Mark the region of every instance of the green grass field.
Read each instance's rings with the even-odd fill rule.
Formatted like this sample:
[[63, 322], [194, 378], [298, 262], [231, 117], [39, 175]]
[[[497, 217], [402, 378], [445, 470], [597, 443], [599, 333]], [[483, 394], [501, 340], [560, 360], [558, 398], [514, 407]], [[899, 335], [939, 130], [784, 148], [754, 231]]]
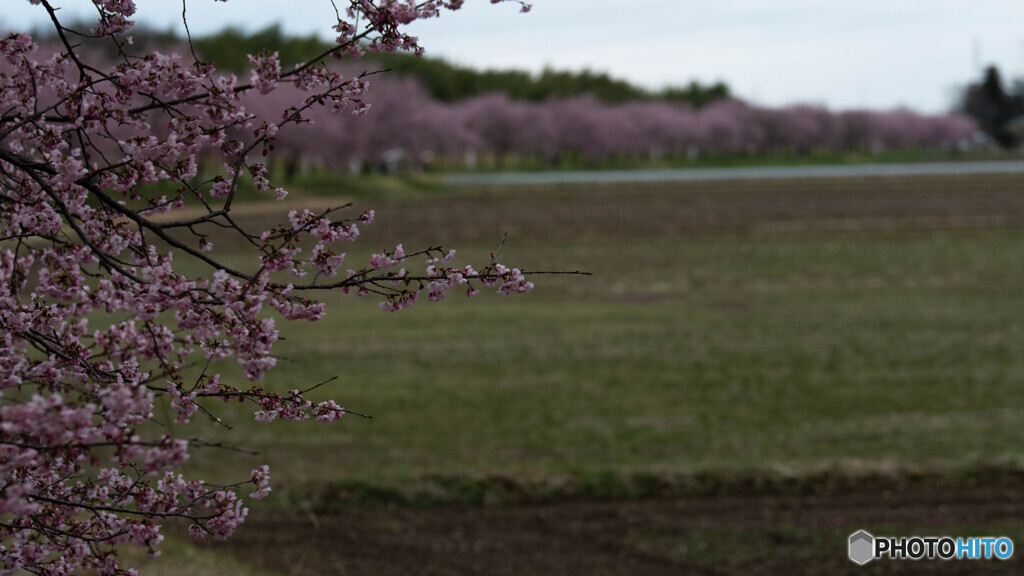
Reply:
[[[328, 317], [317, 323], [280, 324], [279, 363], [266, 384], [284, 391], [339, 377], [318, 393], [374, 418], [348, 417], [334, 424], [254, 423], [246, 410], [213, 405], [234, 428], [217, 432], [197, 417], [193, 434], [258, 451], [259, 456], [209, 449], [194, 452], [189, 472], [212, 480], [235, 481], [257, 464], [270, 463], [276, 491], [256, 508], [254, 522], [227, 545], [236, 560], [174, 544], [170, 574], [183, 565], [220, 573], [246, 573], [246, 562], [274, 572], [404, 573], [440, 547], [498, 525], [494, 551], [481, 539], [480, 565], [497, 572], [509, 550], [534, 551], [527, 561], [537, 570], [556, 573], [640, 558], [654, 562], [607, 573], [686, 573], [686, 567], [717, 573], [843, 573], [854, 567], [837, 547], [857, 526], [872, 525], [897, 533], [928, 532], [928, 511], [959, 501], [943, 531], [1021, 534], [1000, 503], [1024, 461], [1024, 387], [1024, 177], [994, 176], [671, 184], [455, 190], [399, 184], [377, 201], [358, 192], [358, 210], [374, 207], [379, 215], [348, 256], [351, 265], [402, 240], [408, 249], [443, 242], [459, 249], [458, 263], [484, 263], [508, 230], [501, 261], [529, 269], [591, 271], [593, 276], [538, 276], [535, 292], [515, 298], [484, 294], [470, 301], [454, 294], [438, 305], [425, 302], [397, 314], [382, 313], [371, 299], [328, 294]], [[353, 197], [324, 186], [292, 191], [297, 201], [328, 206]], [[831, 501], [848, 487], [882, 485], [886, 503]], [[644, 496], [750, 493], [756, 500], [643, 500]], [[979, 509], [970, 504], [972, 486], [998, 476], [1010, 471]], [[276, 210], [248, 204], [237, 215], [257, 227], [274, 222]], [[796, 493], [824, 491], [819, 500], [772, 500], [796, 486]], [[465, 504], [543, 502], [541, 508], [476, 508]], [[211, 236], [234, 266], [245, 262], [228, 241]], [[608, 508], [573, 508], [572, 501], [609, 501]], [[423, 573], [482, 573], [466, 560], [462, 568]], [[352, 549], [327, 556], [337, 541], [351, 542]], [[906, 511], [905, 498], [932, 495]], [[563, 548], [592, 540], [605, 548]], [[895, 493], [888, 477], [911, 482]], [[225, 375], [237, 379], [239, 370], [224, 364]], [[794, 572], [793, 557], [811, 562]]]
[[[269, 462], [280, 487], [355, 480], [394, 486], [426, 475], [505, 476], [538, 482], [564, 474], [737, 472], [762, 470], [811, 471], [824, 467], [937, 468], [1016, 459], [1024, 453], [1024, 430], [1017, 426], [1024, 402], [1019, 382], [1024, 374], [1024, 239], [1019, 228], [959, 229], [904, 228], [773, 233], [741, 232], [709, 226], [677, 235], [662, 233], [645, 210], [683, 219], [700, 190], [579, 190], [540, 193], [521, 191], [390, 203], [381, 212], [406, 228], [393, 226], [354, 245], [366, 254], [397, 237], [430, 238], [430, 222], [418, 221], [427, 202], [444, 208], [437, 236], [456, 237], [464, 260], [482, 262], [497, 243], [497, 236], [453, 234], [450, 228], [478, 213], [503, 214], [504, 223], [532, 234], [512, 236], [503, 249], [503, 260], [527, 268], [591, 270], [594, 276], [538, 276], [536, 291], [523, 297], [455, 298], [385, 315], [368, 299], [331, 295], [325, 321], [282, 326], [281, 363], [268, 382], [285, 390], [339, 377], [323, 394], [374, 419], [349, 418], [333, 425], [257, 424], [233, 410], [222, 410], [236, 428], [221, 439], [260, 451], [258, 459], [210, 451], [195, 456], [193, 469], [218, 476], [244, 473], [254, 462]], [[623, 223], [607, 232], [567, 237], [551, 215], [553, 205], [577, 208], [577, 219]], [[749, 192], [708, 194], [703, 200], [740, 214]], [[904, 206], [908, 220], [935, 208], [933, 195]]]

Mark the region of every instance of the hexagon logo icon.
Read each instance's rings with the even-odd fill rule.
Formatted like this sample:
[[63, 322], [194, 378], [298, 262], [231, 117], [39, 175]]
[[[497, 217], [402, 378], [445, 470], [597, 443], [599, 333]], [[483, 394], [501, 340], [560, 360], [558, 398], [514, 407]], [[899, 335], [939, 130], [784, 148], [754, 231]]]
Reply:
[[871, 534], [863, 530], [860, 530], [850, 535], [848, 550], [849, 558], [854, 562], [860, 565], [864, 565], [873, 558], [873, 543], [874, 539]]

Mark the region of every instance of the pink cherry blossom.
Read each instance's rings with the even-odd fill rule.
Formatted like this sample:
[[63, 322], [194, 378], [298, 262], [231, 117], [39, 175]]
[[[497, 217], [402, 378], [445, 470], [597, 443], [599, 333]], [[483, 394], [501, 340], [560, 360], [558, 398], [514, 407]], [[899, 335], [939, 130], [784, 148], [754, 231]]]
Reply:
[[[400, 245], [343, 274], [337, 274], [346, 257], [340, 245], [357, 240], [360, 225], [371, 225], [375, 212], [342, 206], [318, 212], [295, 210], [284, 222], [264, 230], [243, 230], [230, 214], [244, 181], [283, 200], [287, 192], [271, 183], [264, 155], [332, 110], [362, 113], [372, 109], [368, 81], [357, 74], [347, 78], [314, 61], [283, 71], [276, 53], [252, 54], [248, 84], [193, 59], [190, 50], [136, 54], [126, 35], [138, 7], [130, 0], [93, 0], [98, 16], [90, 31], [121, 57], [107, 60], [102, 51], [83, 48], [76, 37], [40, 47], [29, 34], [11, 33], [0, 40], [0, 240], [0, 458], [0, 573], [119, 573], [118, 546], [142, 546], [151, 557], [159, 554], [161, 524], [165, 518], [185, 518], [194, 537], [228, 538], [249, 513], [236, 491], [251, 483], [255, 500], [271, 492], [268, 468], [262, 465], [236, 484], [210, 484], [178, 473], [199, 440], [181, 424], [221, 426], [218, 409], [240, 401], [260, 423], [278, 420], [333, 422], [350, 413], [331, 400], [314, 403], [306, 396], [322, 384], [300, 383], [282, 395], [257, 384], [274, 366], [279, 321], [317, 321], [327, 312], [315, 296], [331, 289], [377, 296], [386, 311], [411, 306], [428, 283], [432, 300], [456, 285], [490, 281], [517, 292], [524, 281], [515, 269], [435, 269], [430, 277], [411, 273], [412, 259], [448, 261], [440, 249], [408, 252]], [[367, 50], [420, 50], [417, 39], [402, 32], [402, 25], [460, 7], [461, 2], [352, 2], [345, 19], [335, 24], [338, 57]], [[246, 262], [229, 263], [205, 235], [212, 227], [226, 230], [253, 248]], [[32, 1], [43, 17], [59, 26], [61, 14], [49, 2]], [[240, 365], [243, 379], [229, 382], [216, 369], [226, 361]], [[211, 178], [200, 176], [199, 161], [213, 158], [222, 170]], [[394, 132], [414, 141], [419, 127], [409, 123]], [[157, 405], [169, 405], [172, 420], [157, 417]], [[203, 367], [200, 376], [184, 369], [191, 366]], [[162, 194], [147, 185], [163, 182]]]

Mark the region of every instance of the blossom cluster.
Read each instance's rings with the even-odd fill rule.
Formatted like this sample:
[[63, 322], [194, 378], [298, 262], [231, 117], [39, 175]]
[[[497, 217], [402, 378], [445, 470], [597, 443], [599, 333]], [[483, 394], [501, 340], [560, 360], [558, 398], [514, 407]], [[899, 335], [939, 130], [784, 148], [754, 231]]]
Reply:
[[[817, 105], [761, 106], [734, 99], [721, 100], [696, 109], [687, 104], [659, 101], [635, 101], [618, 104], [604, 103], [589, 95], [534, 102], [515, 100], [502, 93], [490, 93], [448, 104], [432, 98], [425, 86], [410, 78], [383, 77], [374, 78], [373, 91], [359, 102], [377, 112], [362, 120], [315, 109], [306, 115], [318, 137], [312, 139], [293, 131], [282, 131], [275, 144], [279, 154], [340, 170], [356, 166], [418, 167], [440, 162], [478, 162], [490, 158], [504, 162], [541, 161], [554, 166], [568, 158], [580, 158], [597, 164], [616, 158], [698, 158], [703, 155], [806, 153], [822, 151], [876, 152], [885, 150], [946, 149], [968, 146], [979, 128], [969, 117], [959, 114], [923, 114], [905, 110], [831, 110]], [[253, 100], [254, 109], [270, 103]], [[414, 135], [406, 133], [408, 126], [416, 126]]]
[[[480, 272], [435, 269], [423, 275], [396, 274], [382, 265], [421, 255], [432, 258], [436, 248], [407, 255], [399, 248], [346, 274], [338, 274], [346, 258], [341, 246], [358, 238], [360, 226], [373, 222], [373, 211], [345, 218], [344, 207], [319, 213], [294, 211], [281, 225], [261, 231], [247, 231], [230, 215], [244, 180], [283, 199], [287, 192], [270, 184], [265, 163], [253, 157], [270, 152], [281, 127], [305, 124], [307, 110], [322, 105], [361, 113], [367, 82], [360, 78], [345, 79], [312, 61], [284, 71], [275, 53], [253, 54], [249, 84], [178, 53], [130, 54], [133, 0], [93, 0], [98, 16], [92, 28], [75, 31], [59, 22], [59, 11], [47, 0], [30, 0], [54, 25], [62, 44], [46, 51], [26, 33], [11, 33], [0, 39], [0, 350], [0, 574], [122, 573], [117, 546], [134, 543], [157, 555], [162, 520], [186, 519], [194, 536], [229, 537], [249, 513], [237, 489], [250, 484], [254, 500], [270, 493], [268, 467], [260, 466], [238, 485], [214, 485], [176, 473], [198, 441], [179, 438], [175, 429], [201, 413], [218, 426], [217, 404], [240, 400], [252, 407], [255, 420], [335, 421], [349, 412], [332, 400], [314, 402], [307, 396], [317, 385], [280, 392], [251, 383], [228, 382], [214, 368], [220, 361], [235, 360], [248, 381], [260, 381], [276, 363], [272, 350], [278, 338], [277, 319], [315, 321], [325, 314], [324, 304], [309, 296], [330, 288], [377, 294], [387, 306], [405, 307], [424, 286], [432, 293], [472, 281], [497, 285], [504, 294], [529, 289], [520, 272], [493, 263]], [[415, 39], [400, 32], [400, 26], [462, 3], [352, 0], [347, 21], [338, 21], [336, 56], [371, 50], [419, 49]], [[240, 95], [266, 96], [287, 84], [304, 92], [281, 116], [261, 117], [243, 107]], [[219, 258], [210, 230], [236, 235], [253, 249], [249, 265], [231, 265]], [[107, 66], [71, 39], [85, 36], [111, 44], [119, 60]], [[200, 173], [200, 155], [218, 154], [224, 170], [213, 176]], [[149, 427], [158, 406], [169, 406], [174, 420]], [[185, 367], [206, 366], [199, 378], [185, 378]]]

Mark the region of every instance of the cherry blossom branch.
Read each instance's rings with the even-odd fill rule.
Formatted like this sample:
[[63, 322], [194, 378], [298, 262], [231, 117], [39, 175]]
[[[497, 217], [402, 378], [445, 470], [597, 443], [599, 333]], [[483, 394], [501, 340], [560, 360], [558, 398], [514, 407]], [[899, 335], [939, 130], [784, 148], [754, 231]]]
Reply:
[[[275, 53], [252, 54], [248, 84], [197, 59], [182, 2], [182, 19], [194, 61], [186, 66], [178, 54], [131, 54], [127, 37], [136, 8], [132, 0], [93, 0], [98, 16], [88, 34], [64, 27], [51, 0], [39, 0], [60, 42], [53, 54], [38, 58], [39, 47], [28, 34], [12, 33], [0, 40], [0, 65], [17, 71], [0, 73], [0, 361], [0, 572], [116, 574], [118, 546], [139, 545], [154, 553], [161, 539], [156, 520], [186, 518], [193, 536], [229, 537], [249, 512], [236, 491], [251, 484], [250, 499], [261, 499], [270, 491], [268, 466], [255, 467], [247, 480], [218, 487], [177, 474], [192, 448], [221, 448], [251, 454], [243, 448], [181, 435], [196, 412], [223, 426], [210, 405], [234, 401], [252, 409], [253, 419], [333, 422], [349, 414], [369, 418], [329, 400], [315, 402], [309, 397], [334, 379], [281, 392], [255, 384], [276, 365], [277, 321], [316, 321], [324, 315], [324, 303], [302, 295], [330, 288], [380, 296], [382, 309], [395, 312], [414, 303], [421, 293], [434, 302], [460, 286], [471, 296], [487, 285], [501, 294], [524, 293], [534, 287], [523, 272], [491, 260], [482, 270], [449, 265], [455, 253], [435, 247], [408, 253], [399, 245], [344, 273], [342, 245], [357, 240], [360, 227], [373, 222], [373, 210], [346, 219], [341, 207], [289, 213], [287, 222], [263, 231], [247, 230], [231, 213], [243, 176], [282, 199], [288, 192], [271, 186], [266, 163], [250, 161], [249, 154], [270, 152], [280, 127], [306, 124], [315, 106], [362, 115], [369, 71], [345, 81], [322, 62], [330, 56], [357, 56], [364, 50], [419, 50], [416, 39], [400, 31], [403, 25], [459, 6], [458, 0], [419, 2], [352, 0], [347, 21], [338, 15], [336, 46], [284, 73]], [[206, 224], [239, 234], [256, 260], [251, 268], [229, 264], [203, 234]], [[278, 116], [265, 119], [244, 105], [277, 90], [284, 81], [303, 94]], [[73, 43], [71, 36], [110, 40], [119, 54], [111, 63]], [[216, 156], [224, 161], [223, 171], [199, 181], [199, 159]], [[231, 359], [239, 365], [246, 383], [224, 379], [215, 367]], [[162, 401], [168, 404], [173, 423], [153, 415]], [[150, 184], [176, 183], [178, 191], [168, 197]], [[176, 218], [187, 202], [206, 212]], [[413, 258], [423, 257], [422, 273], [405, 270]], [[187, 368], [201, 365], [201, 375], [186, 383]]]

